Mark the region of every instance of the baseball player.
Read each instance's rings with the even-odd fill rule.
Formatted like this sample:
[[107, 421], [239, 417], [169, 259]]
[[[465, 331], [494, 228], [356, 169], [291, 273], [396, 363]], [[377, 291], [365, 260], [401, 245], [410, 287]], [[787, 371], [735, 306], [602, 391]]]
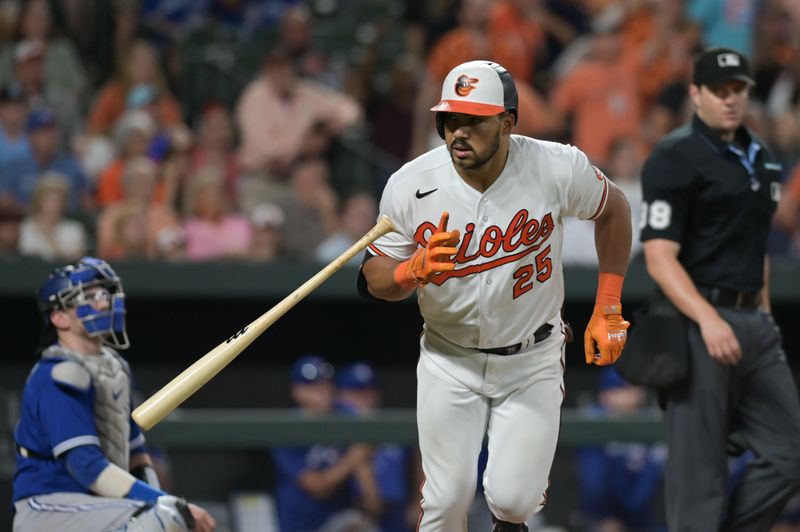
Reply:
[[446, 144], [416, 158], [391, 176], [384, 190], [379, 210], [395, 222], [398, 230], [377, 240], [366, 254], [359, 278], [360, 293], [384, 300], [403, 300], [416, 290], [424, 323], [418, 366], [417, 419], [424, 474], [420, 531], [465, 531], [466, 517], [476, 484], [476, 465], [484, 435], [488, 435], [489, 457], [483, 480], [487, 502], [495, 518], [494, 531], [528, 530], [523, 523], [543, 506], [558, 435], [563, 394], [564, 332], [560, 314], [564, 294], [561, 261], [562, 219], [568, 215], [595, 221], [600, 274], [596, 302], [584, 339], [587, 363], [612, 364], [624, 346], [628, 324], [623, 318], [620, 297], [631, 246], [630, 210], [624, 195], [575, 147], [510, 134], [517, 117], [518, 98], [512, 76], [500, 65], [487, 61], [472, 61], [453, 68], [443, 83], [441, 100], [434, 108], [436, 129]]
[[128, 364], [113, 348], [126, 348], [129, 344], [125, 327], [125, 298], [120, 279], [106, 262], [92, 257], [85, 257], [74, 264], [55, 269], [37, 292], [38, 305], [45, 322], [40, 359], [31, 371], [23, 391], [20, 416], [15, 432], [17, 466], [13, 481], [14, 532], [53, 530], [64, 532], [92, 532], [109, 531], [148, 532], [213, 531], [215, 521], [204, 509], [161, 491], [145, 447], [143, 434], [131, 418], [131, 373]]

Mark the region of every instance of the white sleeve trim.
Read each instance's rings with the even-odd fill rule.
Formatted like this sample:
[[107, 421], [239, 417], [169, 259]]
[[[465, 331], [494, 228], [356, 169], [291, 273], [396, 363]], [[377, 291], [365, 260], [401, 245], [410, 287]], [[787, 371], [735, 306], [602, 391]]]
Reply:
[[141, 434], [129, 442], [130, 450], [134, 450], [144, 446], [146, 440], [143, 434]]
[[95, 481], [90, 486], [93, 492], [100, 496], [109, 497], [122, 498], [129, 493], [136, 480], [132, 475], [113, 463], [109, 463], [100, 473]]
[[53, 456], [57, 458], [65, 452], [77, 447], [84, 445], [95, 445], [100, 446], [100, 442], [98, 437], [93, 435], [84, 435], [68, 439], [60, 443], [53, 448]]

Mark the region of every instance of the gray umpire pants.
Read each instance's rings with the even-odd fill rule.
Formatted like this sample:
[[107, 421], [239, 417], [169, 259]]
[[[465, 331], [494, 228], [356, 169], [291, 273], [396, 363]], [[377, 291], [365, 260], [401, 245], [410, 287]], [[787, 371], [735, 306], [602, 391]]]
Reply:
[[[670, 532], [767, 531], [800, 483], [800, 406], [797, 389], [781, 345], [780, 331], [770, 315], [756, 310], [739, 310], [717, 307], [718, 312], [731, 325], [741, 345], [743, 357], [737, 366], [724, 366], [709, 356], [697, 325], [692, 323], [689, 330], [690, 372], [688, 382], [668, 394], [666, 416], [669, 450], [665, 487], [667, 520]], [[736, 433], [756, 456], [731, 492], [728, 487], [727, 450], [731, 433]]]

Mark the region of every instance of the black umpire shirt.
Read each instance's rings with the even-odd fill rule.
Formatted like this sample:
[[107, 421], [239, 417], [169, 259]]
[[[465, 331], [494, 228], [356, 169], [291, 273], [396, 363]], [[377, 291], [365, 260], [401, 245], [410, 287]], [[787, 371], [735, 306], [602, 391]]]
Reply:
[[763, 285], [763, 264], [772, 217], [780, 197], [781, 166], [777, 164], [762, 142], [743, 127], [738, 128], [733, 144], [726, 143], [695, 115], [690, 123], [672, 132], [659, 142], [646, 162], [642, 171], [643, 205], [640, 228], [642, 242], [656, 238], [670, 239], [681, 245], [678, 259], [696, 285], [725, 288], [751, 293], [757, 293]]

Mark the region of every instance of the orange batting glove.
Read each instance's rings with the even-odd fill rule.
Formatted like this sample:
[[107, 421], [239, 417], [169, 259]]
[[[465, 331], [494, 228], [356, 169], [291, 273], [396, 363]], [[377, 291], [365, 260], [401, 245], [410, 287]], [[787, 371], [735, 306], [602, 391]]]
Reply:
[[631, 324], [622, 317], [621, 293], [624, 276], [608, 273], [600, 273], [599, 277], [597, 298], [592, 315], [584, 335], [585, 358], [587, 364], [607, 365], [612, 364], [618, 359], [622, 352], [627, 338], [627, 330]]
[[409, 289], [418, 286], [423, 286], [440, 273], [453, 270], [456, 266], [451, 258], [458, 251], [455, 247], [459, 240], [460, 236], [459, 230], [447, 231], [447, 225], [450, 214], [443, 212], [437, 231], [432, 234], [424, 248], [420, 248], [407, 260], [399, 264], [394, 271], [394, 281], [403, 288]]

